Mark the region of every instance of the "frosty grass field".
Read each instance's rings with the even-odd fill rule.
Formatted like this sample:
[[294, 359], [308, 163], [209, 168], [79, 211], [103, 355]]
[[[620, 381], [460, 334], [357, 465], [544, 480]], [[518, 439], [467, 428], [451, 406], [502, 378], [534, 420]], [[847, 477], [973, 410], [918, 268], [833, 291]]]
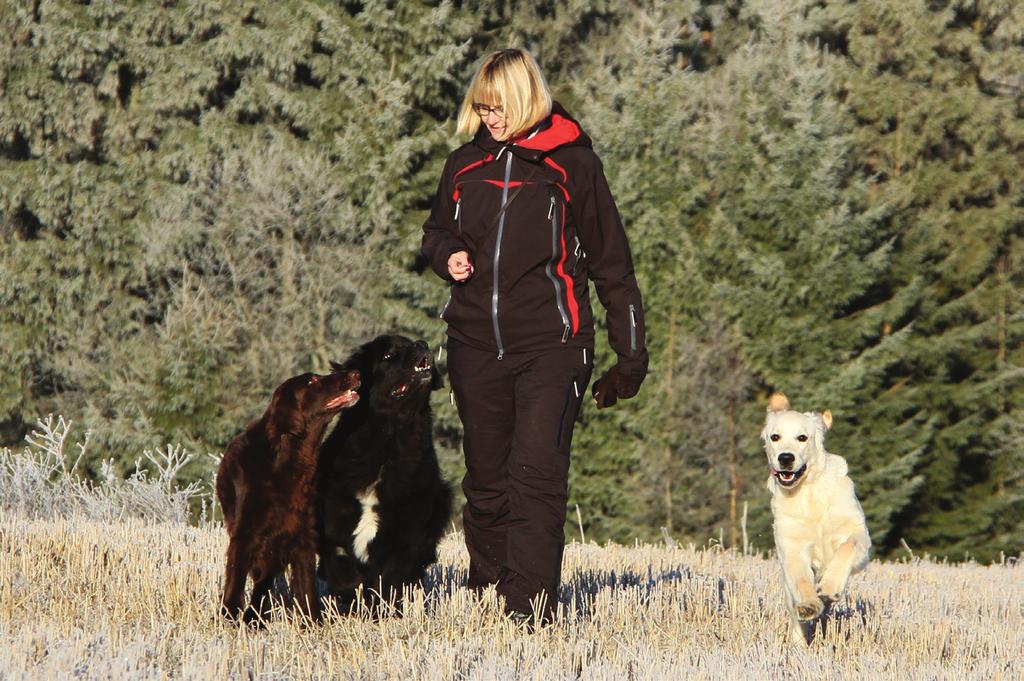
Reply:
[[322, 626], [306, 626], [279, 612], [263, 631], [223, 623], [216, 618], [227, 535], [216, 523], [202, 527], [131, 520], [101, 522], [77, 517], [36, 521], [10, 511], [0, 516], [0, 679], [87, 678], [166, 679], [258, 678], [407, 679], [1018, 679], [1024, 677], [1024, 569], [1018, 563], [948, 565], [918, 560], [872, 564], [852, 581], [847, 600], [837, 603], [823, 636], [805, 650], [787, 645], [776, 560], [712, 548], [570, 544], [566, 549], [562, 617], [555, 626], [530, 634], [503, 620], [492, 593], [479, 600], [463, 589], [467, 559], [459, 534], [448, 535], [422, 589], [413, 592], [403, 617], [333, 616]]
[[555, 625], [530, 634], [505, 620], [492, 591], [479, 599], [464, 588], [468, 560], [460, 533], [447, 535], [423, 585], [409, 594], [403, 616], [329, 615], [325, 624], [312, 626], [279, 609], [263, 631], [226, 623], [217, 616], [228, 536], [218, 520], [188, 524], [188, 499], [202, 497], [199, 482], [182, 489], [173, 481], [191, 457], [177, 446], [143, 454], [147, 463], [125, 479], [105, 465], [98, 481], [86, 481], [76, 472], [89, 438], [69, 457], [64, 448], [71, 424], [58, 416], [39, 421], [22, 453], [0, 448], [0, 679], [402, 679], [457, 680], [780, 679], [1007, 680], [1024, 678], [1024, 567], [1014, 558], [992, 565], [938, 563], [909, 556], [901, 562], [872, 562], [865, 572], [852, 578], [846, 600], [837, 602], [823, 632], [808, 649], [788, 645], [779, 566], [773, 558], [708, 547], [678, 546], [669, 537], [664, 544], [626, 546], [571, 543], [565, 553], [560, 615]]

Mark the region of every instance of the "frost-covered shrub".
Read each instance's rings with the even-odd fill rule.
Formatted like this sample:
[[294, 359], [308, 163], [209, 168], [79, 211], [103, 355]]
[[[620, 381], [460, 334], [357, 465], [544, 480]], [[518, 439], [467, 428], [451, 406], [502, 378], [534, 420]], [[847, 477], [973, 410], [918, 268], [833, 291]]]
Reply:
[[188, 522], [192, 500], [200, 502], [201, 516], [205, 517], [209, 493], [203, 491], [203, 483], [195, 481], [183, 486], [178, 483], [178, 473], [193, 457], [178, 444], [144, 451], [127, 477], [118, 474], [113, 460], [102, 460], [97, 480], [89, 480], [78, 467], [88, 449], [90, 433], [86, 432], [83, 441], [74, 443], [75, 452], [66, 451], [71, 422], [60, 416], [49, 415], [36, 422], [36, 428], [26, 438], [26, 445], [20, 453], [7, 448], [0, 449], [0, 510], [12, 511], [35, 518], [67, 517], [79, 514], [90, 519], [109, 521], [130, 517], [154, 520]]

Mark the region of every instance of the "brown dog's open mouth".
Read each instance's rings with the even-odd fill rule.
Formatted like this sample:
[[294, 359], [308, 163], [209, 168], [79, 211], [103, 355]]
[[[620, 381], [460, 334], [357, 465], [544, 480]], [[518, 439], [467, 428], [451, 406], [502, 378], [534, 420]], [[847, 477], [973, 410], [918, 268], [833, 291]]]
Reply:
[[796, 471], [780, 471], [772, 468], [771, 473], [783, 487], [792, 487], [803, 476], [806, 471], [806, 464]]
[[325, 408], [329, 410], [340, 409], [349, 407], [355, 404], [359, 399], [359, 393], [354, 389], [350, 389], [333, 398], [325, 403]]

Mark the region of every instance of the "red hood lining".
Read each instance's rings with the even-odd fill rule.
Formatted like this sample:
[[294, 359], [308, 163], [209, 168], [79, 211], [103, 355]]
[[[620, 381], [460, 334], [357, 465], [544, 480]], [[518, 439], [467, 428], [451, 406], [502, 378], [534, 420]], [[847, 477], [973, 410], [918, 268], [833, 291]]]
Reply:
[[542, 151], [548, 151], [577, 140], [580, 136], [580, 128], [574, 121], [558, 114], [552, 114], [550, 126], [531, 137], [514, 142], [515, 146]]

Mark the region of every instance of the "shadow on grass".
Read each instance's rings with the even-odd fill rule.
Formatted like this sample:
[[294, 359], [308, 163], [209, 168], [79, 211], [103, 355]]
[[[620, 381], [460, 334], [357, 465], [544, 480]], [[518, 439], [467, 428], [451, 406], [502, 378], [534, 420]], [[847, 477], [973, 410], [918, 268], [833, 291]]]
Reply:
[[[599, 594], [629, 591], [640, 606], [646, 605], [656, 590], [673, 585], [688, 583], [703, 583], [713, 585], [714, 600], [712, 604], [719, 612], [726, 611], [729, 590], [745, 587], [741, 584], [727, 582], [723, 577], [696, 572], [684, 565], [670, 569], [655, 570], [652, 566], [644, 572], [628, 570], [576, 570], [562, 582], [559, 592], [559, 600], [566, 613], [580, 620], [589, 619], [592, 615], [596, 598]], [[875, 609], [870, 603], [858, 597], [853, 599], [847, 596], [843, 600], [830, 603], [815, 624], [812, 636], [851, 639], [851, 624], [865, 624]], [[467, 588], [468, 570], [436, 563], [428, 567], [421, 583], [429, 610], [444, 598], [450, 598]], [[275, 581], [274, 594], [285, 607], [291, 606], [287, 585], [282, 577]], [[691, 596], [680, 596], [679, 607], [684, 610], [696, 604]], [[326, 596], [326, 584], [318, 579], [318, 588], [321, 597]]]
[[[720, 608], [725, 604], [726, 581], [722, 578], [696, 574], [686, 566], [657, 572], [652, 568], [643, 573], [631, 571], [601, 570], [577, 570], [562, 582], [559, 592], [559, 600], [567, 610], [575, 610], [577, 616], [588, 617], [595, 597], [605, 591], [639, 590], [641, 600], [646, 600], [655, 589], [664, 585], [689, 581], [713, 579], [717, 581], [717, 596]], [[456, 591], [467, 588], [468, 573], [465, 569], [435, 564], [428, 568], [422, 584], [429, 600], [453, 595]]]
[[[563, 582], [558, 598], [568, 612], [573, 612], [580, 620], [591, 617], [596, 597], [603, 592], [631, 591], [641, 606], [647, 604], [655, 591], [669, 585], [685, 583], [701, 582], [713, 584], [717, 610], [722, 610], [726, 607], [727, 581], [722, 577], [698, 573], [683, 565], [675, 568], [655, 570], [652, 566], [644, 572], [607, 570], [577, 570]], [[680, 602], [680, 607], [687, 608], [689, 599], [684, 597]]]
[[435, 563], [428, 567], [424, 576], [421, 580], [421, 584], [425, 592], [428, 603], [444, 597], [450, 597], [457, 591], [467, 588], [468, 578], [468, 570], [454, 566]]
[[840, 601], [829, 602], [822, 614], [816, 622], [812, 636], [838, 638], [849, 640], [851, 636], [851, 624], [856, 623], [864, 626], [873, 613], [874, 607], [869, 603], [858, 597], [852, 600], [847, 596]]

